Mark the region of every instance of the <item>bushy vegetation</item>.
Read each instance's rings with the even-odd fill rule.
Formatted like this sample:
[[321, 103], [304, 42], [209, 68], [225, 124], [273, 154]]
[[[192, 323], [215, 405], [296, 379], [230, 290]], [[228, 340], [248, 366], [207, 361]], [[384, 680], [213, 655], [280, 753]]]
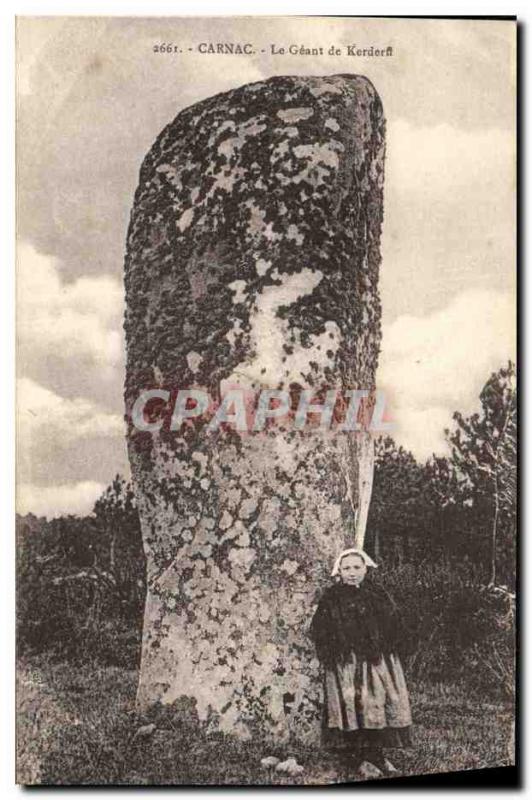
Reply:
[[17, 520], [17, 604], [18, 650], [20, 655], [46, 651], [53, 656], [83, 661], [88, 656], [96, 656], [104, 663], [132, 668], [138, 660], [145, 589], [145, 563], [138, 516], [131, 487], [118, 475], [96, 504], [93, 515], [84, 518], [64, 517], [47, 522], [30, 514]]
[[408, 673], [417, 680], [425, 682], [459, 684], [480, 696], [489, 696], [495, 699], [511, 699], [514, 688], [514, 648], [515, 601], [513, 596], [503, 589], [482, 584], [468, 566], [433, 565], [422, 562], [415, 565], [405, 565], [383, 569], [379, 579], [393, 597], [404, 616], [409, 633], [406, 662]]

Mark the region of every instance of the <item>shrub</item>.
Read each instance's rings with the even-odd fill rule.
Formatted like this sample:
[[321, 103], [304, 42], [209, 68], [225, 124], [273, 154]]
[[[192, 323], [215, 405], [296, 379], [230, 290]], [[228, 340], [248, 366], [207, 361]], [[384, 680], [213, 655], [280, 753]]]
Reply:
[[392, 595], [402, 613], [410, 640], [410, 655], [406, 661], [410, 674], [417, 679], [446, 682], [462, 681], [479, 691], [511, 696], [513, 692], [515, 634], [513, 597], [502, 589], [484, 587], [469, 566], [457, 567], [423, 564], [382, 569], [378, 580]]

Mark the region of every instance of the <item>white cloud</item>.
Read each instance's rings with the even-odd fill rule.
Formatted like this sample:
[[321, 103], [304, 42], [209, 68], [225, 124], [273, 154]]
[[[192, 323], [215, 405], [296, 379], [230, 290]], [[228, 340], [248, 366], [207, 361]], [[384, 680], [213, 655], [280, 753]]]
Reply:
[[27, 454], [32, 446], [39, 446], [43, 439], [48, 442], [56, 440], [59, 446], [63, 446], [73, 441], [86, 438], [124, 436], [124, 425], [121, 416], [103, 411], [90, 401], [83, 398], [64, 398], [26, 378], [22, 378], [17, 381], [17, 409], [18, 445], [23, 454]]
[[382, 349], [377, 385], [385, 392], [396, 428], [393, 434], [397, 441], [410, 449], [420, 458], [428, 457], [433, 452], [446, 452], [443, 428], [451, 426], [453, 410], [469, 413], [477, 406], [479, 393], [490, 374], [515, 356], [515, 304], [511, 295], [488, 290], [469, 290], [456, 297], [446, 308], [426, 316], [401, 316], [391, 324], [384, 327]]
[[[513, 178], [515, 167], [515, 142], [513, 132], [494, 128], [472, 131], [461, 130], [448, 124], [426, 127], [417, 127], [402, 118], [389, 123], [387, 130], [387, 179], [401, 192], [414, 189], [432, 204], [438, 194], [459, 202], [461, 191], [481, 186], [491, 187], [494, 193], [492, 199], [500, 200], [500, 191], [510, 192], [514, 191]], [[501, 183], [500, 177], [505, 175], [506, 181]]]
[[38, 516], [44, 516], [52, 518], [68, 514], [85, 515], [91, 512], [95, 502], [106, 488], [104, 484], [93, 481], [83, 481], [78, 483], [53, 486], [37, 486], [25, 483], [17, 485], [17, 512], [21, 514], [33, 513]]
[[447, 455], [449, 451], [444, 435], [444, 429], [452, 427], [452, 411], [448, 408], [441, 406], [429, 406], [425, 408], [411, 407], [405, 404], [394, 406], [393, 416], [396, 427], [389, 433], [396, 442], [412, 452], [417, 459], [422, 462], [431, 457], [433, 453], [440, 455]]
[[44, 357], [50, 354], [58, 354], [65, 358], [89, 357], [94, 363], [107, 367], [114, 367], [121, 362], [122, 354], [121, 324], [124, 300], [122, 285], [112, 276], [83, 277], [71, 283], [65, 283], [57, 268], [57, 259], [40, 254], [31, 244], [21, 243], [17, 250], [17, 334], [20, 360], [23, 365], [26, 359], [40, 353]]
[[515, 207], [515, 146], [513, 132], [496, 129], [466, 131], [444, 124], [431, 127], [418, 127], [400, 119], [389, 123], [387, 134], [385, 194], [385, 211], [382, 244], [381, 294], [385, 314], [407, 313], [411, 309], [431, 311], [450, 302], [451, 298], [469, 288], [488, 288], [504, 291], [515, 291], [516, 228]]

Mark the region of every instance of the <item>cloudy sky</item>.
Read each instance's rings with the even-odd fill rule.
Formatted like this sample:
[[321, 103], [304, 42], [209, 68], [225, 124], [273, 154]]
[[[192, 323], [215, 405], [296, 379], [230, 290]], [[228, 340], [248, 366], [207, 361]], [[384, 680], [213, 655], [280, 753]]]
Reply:
[[[182, 108], [213, 94], [273, 75], [362, 73], [372, 80], [382, 99], [388, 123], [381, 287], [384, 332], [378, 383], [386, 392], [396, 425], [395, 438], [421, 459], [447, 451], [443, 434], [454, 410], [473, 411], [486, 378], [515, 352], [515, 28], [512, 22], [282, 18], [242, 19], [18, 18], [18, 54], [18, 510], [40, 514], [85, 513], [116, 472], [128, 473], [122, 419], [122, 392], [124, 368], [122, 271], [126, 229], [140, 164], [159, 132]], [[252, 42], [258, 52], [249, 56], [210, 56], [197, 53], [197, 44], [210, 41]], [[270, 55], [272, 44], [324, 47], [324, 56]], [[346, 56], [347, 44], [394, 48], [390, 58]], [[154, 54], [154, 43], [175, 43], [183, 54]], [[342, 48], [342, 57], [325, 55], [332, 44]]]

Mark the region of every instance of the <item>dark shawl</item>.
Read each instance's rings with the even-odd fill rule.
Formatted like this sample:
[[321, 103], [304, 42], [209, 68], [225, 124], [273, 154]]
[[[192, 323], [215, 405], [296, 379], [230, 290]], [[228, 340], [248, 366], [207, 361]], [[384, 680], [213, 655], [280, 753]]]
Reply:
[[339, 663], [345, 663], [353, 652], [361, 660], [377, 663], [383, 655], [394, 653], [399, 654], [403, 649], [402, 645], [405, 639], [405, 630], [396, 607], [387, 593], [366, 579], [359, 587], [338, 583], [326, 589], [320, 600], [311, 624], [310, 634], [315, 644], [318, 657], [322, 663], [328, 666]]

